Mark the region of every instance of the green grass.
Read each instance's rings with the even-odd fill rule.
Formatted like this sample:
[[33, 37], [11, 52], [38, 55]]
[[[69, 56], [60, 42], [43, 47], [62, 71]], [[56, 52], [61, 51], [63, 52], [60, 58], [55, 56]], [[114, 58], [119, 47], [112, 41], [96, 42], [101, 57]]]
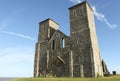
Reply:
[[120, 81], [120, 76], [111, 76], [109, 77], [94, 78], [23, 78], [12, 80], [15, 81]]

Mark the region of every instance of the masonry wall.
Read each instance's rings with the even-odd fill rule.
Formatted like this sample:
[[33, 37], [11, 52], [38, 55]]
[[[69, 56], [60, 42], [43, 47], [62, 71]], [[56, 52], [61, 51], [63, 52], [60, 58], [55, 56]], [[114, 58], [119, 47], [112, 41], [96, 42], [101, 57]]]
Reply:
[[89, 4], [85, 1], [81, 3], [69, 8], [70, 14], [70, 36], [68, 36], [63, 33], [58, 29], [59, 25], [56, 22], [51, 19], [47, 19], [39, 23], [39, 32], [38, 41], [36, 44], [35, 58], [34, 65], [34, 77], [48, 76], [61, 77], [96, 77], [99, 75], [103, 76], [103, 72], [101, 62], [100, 52], [99, 51], [97, 38], [95, 28], [93, 11]]
[[[48, 44], [49, 56], [50, 60], [49, 58], [49, 64], [48, 62], [49, 66], [48, 68], [50, 73], [51, 70], [51, 75], [54, 76], [58, 76], [56, 77], [64, 76], [62, 77], [66, 76], [69, 76], [69, 52], [68, 48], [67, 50], [65, 45], [63, 48], [62, 43], [63, 43], [62, 40], [64, 39], [66, 42], [66, 36], [60, 32], [58, 31], [56, 31], [53, 37], [49, 40]], [[57, 58], [59, 57], [62, 59]], [[53, 47], [54, 45], [54, 49]]]
[[73, 56], [73, 61], [74, 71], [73, 69], [74, 76], [80, 77], [78, 76], [84, 77], [82, 76], [87, 77], [97, 77], [98, 73], [99, 75], [103, 75], [102, 70], [101, 64], [101, 60], [99, 52], [98, 44], [96, 34], [94, 21], [93, 12], [92, 8], [91, 8], [87, 2], [83, 2], [83, 3], [77, 5], [70, 8], [69, 7], [70, 13], [70, 22], [71, 36], [71, 40], [72, 40], [74, 45], [72, 46]]
[[88, 21], [88, 25], [90, 29], [90, 33], [91, 47], [91, 52], [92, 50], [91, 54], [93, 58], [92, 64], [94, 65], [95, 74], [95, 78], [96, 77], [99, 75], [103, 76], [103, 72], [102, 67], [100, 53], [98, 43], [96, 32], [96, 30], [94, 20], [94, 13], [92, 9], [89, 5], [90, 4], [86, 4], [87, 11]]

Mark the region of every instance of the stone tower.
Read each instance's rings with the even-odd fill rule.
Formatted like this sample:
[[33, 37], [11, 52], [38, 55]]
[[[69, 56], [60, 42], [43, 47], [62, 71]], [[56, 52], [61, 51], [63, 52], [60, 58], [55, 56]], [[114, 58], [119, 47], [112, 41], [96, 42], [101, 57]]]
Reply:
[[93, 10], [92, 9], [88, 2], [85, 1], [81, 3], [69, 8], [70, 14], [70, 36], [65, 35], [65, 34], [58, 29], [59, 27], [59, 26], [56, 22], [49, 18], [39, 23], [39, 30], [38, 41], [36, 44], [35, 58], [34, 65], [34, 77], [48, 76], [61, 77], [96, 77], [99, 75], [103, 76], [103, 72], [102, 67], [100, 53], [98, 46], [98, 44], [95, 27]]
[[47, 58], [48, 60], [47, 55], [47, 47], [48, 41], [52, 36], [57, 29], [58, 29], [59, 25], [57, 23], [50, 19], [46, 19], [46, 20], [39, 23], [39, 29], [38, 42], [36, 44], [35, 58], [34, 67], [34, 76], [40, 76], [40, 72], [41, 70], [44, 75], [46, 73], [47, 65]]
[[[70, 14], [70, 28], [71, 38], [74, 43], [74, 46], [73, 44], [72, 48], [74, 55], [73, 57], [74, 61], [74, 68], [73, 66], [74, 70], [74, 75], [79, 75], [87, 77], [96, 77], [98, 75], [103, 75], [101, 61], [100, 52], [98, 47], [98, 43], [96, 33], [94, 19], [94, 14], [93, 10], [86, 0], [85, 2], [79, 4], [69, 8]], [[80, 73], [82, 74], [79, 74]]]

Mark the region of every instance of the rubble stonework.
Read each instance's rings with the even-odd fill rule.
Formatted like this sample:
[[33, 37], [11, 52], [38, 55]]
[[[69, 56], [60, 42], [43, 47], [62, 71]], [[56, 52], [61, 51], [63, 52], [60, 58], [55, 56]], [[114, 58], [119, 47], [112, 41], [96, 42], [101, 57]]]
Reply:
[[105, 64], [104, 60], [102, 60], [102, 64], [103, 72], [104, 76], [109, 76], [110, 74], [110, 72], [108, 70], [106, 63]]
[[93, 11], [91, 7], [88, 3], [88, 2], [85, 1], [81, 3], [69, 8], [70, 14], [70, 36], [65, 35], [64, 33], [59, 30], [59, 24], [56, 23], [56, 22], [49, 18], [39, 23], [39, 32], [38, 41], [36, 44], [36, 48], [34, 66], [34, 77], [48, 76], [61, 77], [96, 77], [99, 75], [103, 76], [103, 72], [101, 60], [100, 53], [98, 46], [98, 43], [96, 33], [95, 25], [94, 20], [94, 16]]

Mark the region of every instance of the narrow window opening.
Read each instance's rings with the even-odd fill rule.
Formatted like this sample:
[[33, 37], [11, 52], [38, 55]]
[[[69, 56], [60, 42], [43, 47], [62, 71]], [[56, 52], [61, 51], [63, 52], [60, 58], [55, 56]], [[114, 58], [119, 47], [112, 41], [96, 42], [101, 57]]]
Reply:
[[55, 48], [55, 41], [53, 39], [52, 46], [53, 51]]
[[62, 48], [66, 47], [65, 46], [65, 40], [66, 39], [62, 38]]
[[50, 28], [48, 28], [48, 38], [50, 38]]

